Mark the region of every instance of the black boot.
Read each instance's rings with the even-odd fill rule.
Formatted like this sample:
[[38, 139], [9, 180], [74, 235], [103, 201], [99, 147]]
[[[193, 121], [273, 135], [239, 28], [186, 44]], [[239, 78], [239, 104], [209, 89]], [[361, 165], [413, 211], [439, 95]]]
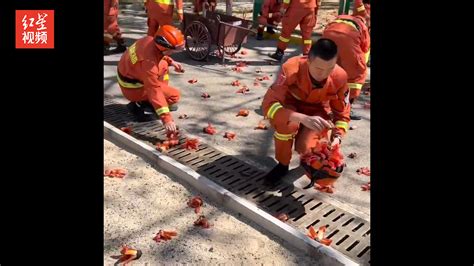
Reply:
[[178, 104], [174, 103], [176, 104], [172, 104], [168, 106], [169, 110], [171, 111], [169, 112], [173, 112], [178, 110]]
[[259, 40], [263, 40], [263, 33], [259, 33], [261, 32], [257, 33], [256, 39]]
[[126, 51], [127, 48], [125, 44], [125, 41], [122, 39], [117, 38], [116, 41], [117, 42], [117, 46], [113, 51], [114, 54], [122, 53]]
[[361, 116], [356, 114], [356, 112], [355, 114], [351, 108], [350, 115], [350, 119], [353, 120], [361, 120], [362, 118]]
[[278, 163], [271, 171], [264, 176], [264, 185], [269, 187], [275, 185], [278, 181], [282, 179], [282, 177], [286, 175], [287, 174], [289, 170], [289, 166]]
[[360, 120], [362, 119], [361, 116], [360, 116], [353, 112], [352, 107], [353, 104], [355, 100], [355, 98], [351, 99], [350, 98], [350, 102], [349, 100], [351, 106], [350, 117], [351, 120]]
[[149, 121], [156, 120], [158, 117], [155, 112], [154, 113], [153, 107], [147, 106], [146, 102], [129, 102], [131, 103], [127, 104], [127, 108], [137, 120], [139, 122], [145, 122]]
[[144, 114], [149, 115], [153, 115], [155, 114], [155, 110], [153, 106], [150, 102], [146, 101], [140, 101], [142, 102], [138, 102], [139, 107], [141, 108], [144, 113]]
[[110, 45], [104, 45], [104, 55], [110, 55], [111, 53], [110, 49]]
[[274, 27], [267, 27], [266, 29], [267, 33], [272, 34], [272, 35], [276, 33], [275, 32], [273, 28]]
[[127, 48], [124, 44], [118, 44], [116, 48], [113, 51], [114, 54], [117, 54], [125, 52]]
[[284, 52], [283, 50], [277, 48], [276, 52], [272, 54], [269, 54], [268, 56], [280, 62], [281, 62], [282, 58], [283, 58]]

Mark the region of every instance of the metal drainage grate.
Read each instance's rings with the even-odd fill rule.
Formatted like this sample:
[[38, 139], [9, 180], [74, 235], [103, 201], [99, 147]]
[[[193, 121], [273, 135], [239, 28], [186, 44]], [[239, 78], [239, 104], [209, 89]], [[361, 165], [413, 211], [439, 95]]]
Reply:
[[[262, 189], [263, 177], [265, 173], [253, 166], [202, 143], [197, 151], [189, 151], [178, 145], [168, 150], [166, 154], [176, 160], [215, 182], [233, 193], [254, 203], [262, 209], [273, 215], [285, 212], [291, 218], [286, 222], [306, 234], [311, 225], [316, 229], [323, 225], [327, 225], [326, 237], [332, 239], [331, 247], [346, 255], [354, 261], [363, 265], [370, 265], [370, 223], [335, 206], [307, 195], [304, 190], [287, 183], [281, 182], [277, 184], [269, 191]], [[105, 98], [104, 103], [104, 120], [118, 128], [128, 126], [132, 126], [132, 136], [153, 146], [158, 140], [162, 140], [166, 137], [164, 129], [159, 121], [153, 121], [141, 123], [133, 121], [133, 116], [128, 113], [126, 106]], [[186, 136], [180, 136], [180, 144], [184, 143]]]

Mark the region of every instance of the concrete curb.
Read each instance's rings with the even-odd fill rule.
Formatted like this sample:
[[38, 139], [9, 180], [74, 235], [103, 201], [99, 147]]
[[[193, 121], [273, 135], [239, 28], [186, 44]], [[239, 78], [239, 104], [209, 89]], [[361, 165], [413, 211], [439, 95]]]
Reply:
[[205, 177], [199, 174], [190, 168], [163, 154], [146, 144], [125, 133], [104, 121], [104, 138], [119, 146], [126, 148], [130, 151], [152, 162], [154, 166], [161, 170], [172, 174], [189, 184], [213, 200], [234, 211], [241, 213], [249, 219], [258, 224], [277, 236], [283, 239], [293, 246], [305, 252], [309, 255], [319, 260], [322, 265], [359, 265], [337, 251], [310, 239], [304, 234], [260, 209], [255, 205], [241, 198]]

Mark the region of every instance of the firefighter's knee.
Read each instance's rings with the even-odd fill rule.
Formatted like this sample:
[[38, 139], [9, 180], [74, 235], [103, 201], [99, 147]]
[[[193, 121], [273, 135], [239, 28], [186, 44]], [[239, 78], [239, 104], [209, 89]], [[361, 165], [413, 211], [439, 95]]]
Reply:
[[295, 150], [300, 154], [305, 154], [309, 152], [310, 152], [311, 148], [315, 147], [319, 138], [315, 131], [309, 129], [305, 127], [302, 127], [298, 133], [298, 134], [295, 139]]

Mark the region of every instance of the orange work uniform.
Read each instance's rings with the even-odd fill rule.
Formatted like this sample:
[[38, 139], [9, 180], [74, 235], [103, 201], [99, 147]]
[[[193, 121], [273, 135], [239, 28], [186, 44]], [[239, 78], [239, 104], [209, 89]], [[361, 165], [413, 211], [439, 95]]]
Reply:
[[315, 88], [310, 77], [308, 59], [305, 57], [292, 57], [282, 65], [282, 68], [277, 80], [265, 94], [262, 104], [264, 114], [270, 121], [275, 130], [274, 135], [276, 159], [283, 165], [289, 165], [291, 159], [293, 142], [295, 140], [295, 150], [301, 154], [309, 152], [311, 148], [315, 147], [319, 137], [317, 133], [297, 123], [288, 121], [291, 113], [297, 112], [312, 116], [320, 116], [326, 119], [331, 119], [337, 128], [333, 129], [333, 134], [343, 136], [348, 129], [350, 117], [349, 90], [347, 86], [347, 76], [344, 70], [337, 65], [330, 74], [321, 88]]
[[270, 25], [277, 25], [281, 22], [282, 18], [280, 12], [280, 8], [282, 7], [282, 3], [278, 0], [265, 0], [260, 16], [258, 17], [258, 21], [261, 26], [259, 26], [258, 31], [261, 35], [263, 32], [263, 30], [265, 26]]
[[[154, 36], [160, 26], [165, 25], [172, 25], [173, 18], [174, 4], [174, 0], [147, 0], [146, 4], [148, 19], [147, 21], [148, 25], [148, 36]], [[183, 18], [183, 0], [176, 0], [176, 7], [179, 19], [182, 20]]]
[[330, 39], [335, 42], [338, 48], [338, 59], [337, 64], [341, 66], [347, 73], [348, 77], [348, 85], [350, 89], [351, 99], [357, 98], [360, 94], [362, 87], [365, 82], [367, 75], [367, 64], [370, 48], [370, 37], [367, 26], [363, 20], [358, 17], [347, 15], [340, 15], [325, 28], [322, 37]]
[[119, 11], [118, 7], [119, 3], [118, 0], [104, 0], [104, 32], [110, 34], [115, 41], [116, 39], [117, 43], [119, 43], [123, 42], [123, 40], [121, 36], [121, 32], [118, 23], [118, 17]]
[[147, 101], [151, 103], [158, 115], [164, 123], [173, 121], [168, 105], [177, 103], [180, 98], [180, 94], [179, 90], [168, 85], [168, 68], [173, 61], [168, 56], [164, 56], [155, 43], [153, 37], [147, 36], [137, 41], [127, 49], [127, 50], [122, 56], [119, 62], [117, 76], [119, 85], [125, 98], [133, 102], [142, 101]]
[[312, 44], [312, 38], [311, 40], [312, 31], [316, 23], [317, 19], [316, 15], [317, 9], [317, 5], [316, 0], [283, 0], [283, 8], [287, 10], [284, 15], [282, 19], [282, 29], [281, 33], [277, 47], [283, 52], [287, 47], [291, 37], [291, 34], [299, 23], [300, 26], [303, 44], [303, 54], [306, 55], [308, 54]]

